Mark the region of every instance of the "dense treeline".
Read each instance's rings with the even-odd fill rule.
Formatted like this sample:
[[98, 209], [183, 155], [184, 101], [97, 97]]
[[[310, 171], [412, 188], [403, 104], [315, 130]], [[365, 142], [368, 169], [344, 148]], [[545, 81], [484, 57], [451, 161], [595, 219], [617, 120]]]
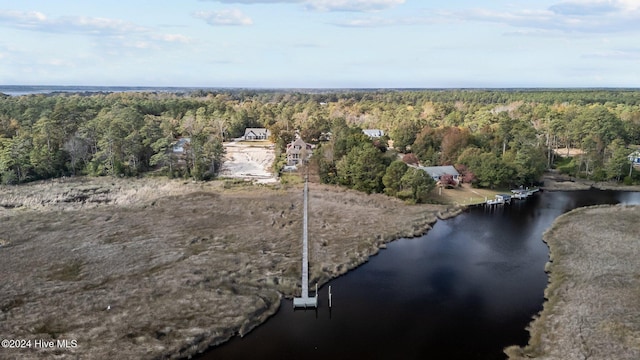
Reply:
[[[640, 142], [640, 91], [620, 89], [566, 90], [468, 90], [422, 90], [264, 91], [201, 91], [180, 94], [158, 93], [121, 93], [33, 95], [16, 97], [0, 96], [0, 182], [9, 184], [76, 174], [132, 176], [155, 170], [168, 175], [205, 179], [215, 176], [220, 168], [223, 154], [222, 141], [241, 136], [247, 127], [267, 127], [282, 150], [297, 130], [304, 140], [318, 144], [316, 162], [323, 181], [352, 187], [367, 192], [383, 192], [421, 202], [423, 192], [433, 187], [428, 179], [418, 179], [412, 168], [398, 162], [398, 152], [408, 163], [419, 161], [421, 165], [455, 165], [469, 182], [486, 187], [525, 185], [535, 182], [544, 170], [557, 164], [557, 154], [571, 148], [580, 149], [578, 155], [558, 163], [558, 168], [567, 174], [600, 180], [637, 181], [638, 172], [632, 172], [627, 156]], [[373, 141], [360, 133], [365, 127], [385, 130], [389, 137]], [[177, 156], [170, 150], [179, 138], [190, 138], [183, 155]]]
[[[214, 176], [221, 166], [223, 153], [222, 140], [224, 129], [219, 127], [216, 118], [216, 108], [209, 108], [207, 103], [182, 99], [169, 95], [158, 97], [148, 94], [119, 93], [115, 94], [86, 96], [73, 95], [4, 97], [0, 102], [0, 178], [4, 184], [18, 183], [40, 179], [80, 174], [126, 176], [136, 176], [150, 170], [158, 170], [170, 176], [182, 176], [203, 179]], [[183, 154], [177, 155], [172, 152], [172, 144], [182, 136], [190, 139]]]

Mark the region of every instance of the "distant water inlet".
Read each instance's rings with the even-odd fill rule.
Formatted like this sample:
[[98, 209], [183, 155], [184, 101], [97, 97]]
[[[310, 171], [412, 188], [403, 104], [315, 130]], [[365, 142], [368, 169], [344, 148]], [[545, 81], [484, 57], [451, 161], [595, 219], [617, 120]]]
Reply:
[[158, 92], [185, 93], [197, 90], [202, 88], [180, 87], [156, 87], [134, 86], [55, 86], [33, 85], [0, 85], [0, 93], [12, 96], [17, 96], [37, 94], [72, 93], [102, 93], [125, 92]]
[[589, 190], [577, 192], [543, 192], [503, 207], [475, 208], [453, 219], [438, 222], [430, 232], [421, 238], [396, 240], [361, 267], [329, 283], [332, 288], [332, 309], [328, 307], [328, 286], [320, 289], [319, 308], [293, 311], [291, 300], [284, 301], [276, 315], [243, 338], [236, 338], [202, 355], [200, 359], [286, 359], [290, 358], [323, 359], [365, 358], [370, 359], [504, 359], [503, 348], [510, 345], [526, 345], [529, 335], [525, 329], [535, 314], [541, 310], [547, 278], [543, 268], [548, 259], [548, 249], [542, 241], [542, 234], [559, 215], [577, 207], [598, 204], [640, 204], [640, 193]]

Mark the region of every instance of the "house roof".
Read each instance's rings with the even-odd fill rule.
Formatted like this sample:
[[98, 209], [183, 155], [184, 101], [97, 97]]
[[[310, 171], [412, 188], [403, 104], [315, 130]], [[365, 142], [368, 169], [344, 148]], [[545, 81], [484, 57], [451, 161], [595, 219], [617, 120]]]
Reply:
[[255, 136], [261, 136], [268, 137], [269, 133], [269, 131], [265, 128], [246, 128], [245, 131], [245, 137], [252, 134]]
[[184, 152], [184, 147], [185, 145], [190, 143], [190, 141], [191, 141], [189, 137], [184, 137], [179, 139], [173, 144], [172, 151], [178, 153]]
[[430, 175], [433, 177], [439, 177], [445, 174], [453, 175], [454, 176], [458, 176], [460, 175], [456, 169], [452, 166], [451, 165], [447, 166], [443, 166], [425, 167], [419, 167], [419, 169], [426, 171]]
[[375, 129], [362, 129], [363, 133], [371, 138], [375, 138], [379, 137], [384, 136], [384, 132], [383, 130]]
[[[302, 149], [310, 149], [312, 148], [310, 144], [305, 143], [301, 138], [299, 138], [294, 141], [288, 144], [287, 147], [286, 153], [289, 154], [301, 153]], [[301, 149], [295, 149], [296, 145], [301, 147], [299, 148]]]
[[289, 146], [293, 146], [298, 145], [302, 147], [306, 146], [307, 145], [301, 138], [297, 138], [296, 140], [291, 142], [289, 145]]

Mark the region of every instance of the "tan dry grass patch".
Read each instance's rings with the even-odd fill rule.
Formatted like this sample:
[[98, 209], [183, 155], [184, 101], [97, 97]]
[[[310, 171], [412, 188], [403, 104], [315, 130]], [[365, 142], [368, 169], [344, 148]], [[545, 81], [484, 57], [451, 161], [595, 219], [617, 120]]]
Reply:
[[[302, 186], [242, 186], [224, 191], [223, 182], [197, 183], [152, 179], [128, 180], [100, 178], [71, 180], [0, 189], [22, 206], [2, 211], [3, 238], [11, 239], [11, 243], [0, 248], [0, 273], [4, 274], [0, 287], [0, 305], [3, 310], [0, 333], [13, 338], [27, 337], [50, 313], [65, 321], [61, 338], [74, 338], [84, 345], [61, 355], [69, 357], [114, 358], [139, 358], [159, 356], [186, 356], [223, 341], [236, 334], [244, 334], [276, 311], [281, 297], [299, 293], [302, 222]], [[362, 263], [383, 244], [400, 236], [418, 235], [426, 231], [439, 214], [447, 214], [447, 207], [432, 205], [408, 206], [400, 201], [383, 195], [367, 195], [334, 187], [311, 184], [309, 221], [311, 281], [322, 283]], [[65, 202], [68, 197], [79, 193], [90, 194], [84, 202]], [[49, 358], [52, 353], [34, 353], [35, 358]], [[106, 195], [110, 201], [93, 202]], [[64, 267], [75, 261], [77, 266]], [[50, 336], [59, 332], [44, 332]]]
[[598, 358], [603, 359], [638, 359], [640, 354], [640, 305], [637, 300], [640, 293], [640, 265], [637, 260], [640, 253], [640, 243], [636, 235], [640, 232], [640, 208], [631, 206], [597, 206], [588, 208], [577, 209], [558, 218], [552, 227], [544, 236], [551, 249], [551, 263], [546, 267], [550, 272], [550, 282], [545, 292], [546, 302], [540, 316], [531, 324], [529, 345], [524, 348], [512, 347], [505, 351], [511, 358], [570, 359]]
[[510, 193], [510, 189], [487, 189], [473, 188], [468, 184], [464, 184], [460, 187], [449, 189], [444, 188], [442, 189], [437, 188], [431, 192], [431, 198], [439, 202], [449, 204], [454, 204], [464, 206], [479, 204], [484, 203], [488, 200], [494, 199], [496, 194], [503, 193]]

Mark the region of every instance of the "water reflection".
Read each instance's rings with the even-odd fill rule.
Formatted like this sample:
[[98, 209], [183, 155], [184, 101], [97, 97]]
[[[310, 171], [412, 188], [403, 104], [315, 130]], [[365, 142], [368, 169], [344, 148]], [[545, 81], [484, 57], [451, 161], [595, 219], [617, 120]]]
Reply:
[[227, 344], [211, 350], [203, 359], [302, 358], [311, 359], [371, 358], [436, 359], [504, 359], [502, 348], [514, 344], [524, 345], [529, 338], [525, 329], [532, 317], [541, 309], [547, 277], [543, 269], [548, 257], [548, 249], [541, 240], [542, 234], [560, 214], [580, 206], [610, 203], [640, 204], [640, 193], [589, 190], [577, 192], [544, 192], [524, 201], [492, 209], [476, 208], [450, 220], [438, 222], [428, 234], [420, 238], [395, 241], [360, 268], [331, 282], [333, 307], [330, 315], [327, 308], [326, 287], [321, 290], [319, 311], [293, 311], [290, 301], [284, 301], [277, 315], [244, 338], [236, 338]]

